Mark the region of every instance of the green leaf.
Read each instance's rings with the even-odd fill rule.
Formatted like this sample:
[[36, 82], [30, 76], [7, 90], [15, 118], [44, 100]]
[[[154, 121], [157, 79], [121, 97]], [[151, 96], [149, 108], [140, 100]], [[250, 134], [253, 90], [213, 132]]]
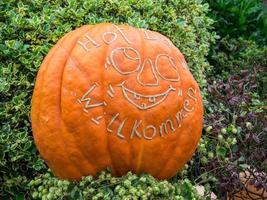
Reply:
[[16, 195], [15, 199], [18, 200], [25, 200], [25, 196], [23, 194], [19, 194], [17, 195]]
[[227, 152], [227, 149], [225, 147], [221, 147], [219, 145], [216, 149], [216, 155], [219, 157], [225, 157]]
[[71, 190], [70, 195], [71, 199], [76, 200], [77, 199], [78, 200], [82, 200], [83, 199], [82, 196], [81, 192], [77, 186], [76, 186]]
[[177, 19], [176, 22], [179, 26], [185, 26], [186, 22], [184, 19]]

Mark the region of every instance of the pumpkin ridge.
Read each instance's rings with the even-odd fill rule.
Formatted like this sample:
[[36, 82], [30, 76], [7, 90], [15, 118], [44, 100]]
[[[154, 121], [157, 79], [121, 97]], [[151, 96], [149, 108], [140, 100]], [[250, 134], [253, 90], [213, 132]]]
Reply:
[[[47, 72], [48, 68], [51, 63], [52, 59], [56, 53], [59, 47], [60, 46], [56, 46], [58, 45], [54, 46], [54, 49], [51, 56], [50, 55], [48, 62], [42, 67], [45, 67], [44, 71], [42, 73], [39, 87], [40, 89], [40, 95], [39, 95], [37, 100], [40, 100], [38, 101], [37, 102], [39, 103], [38, 105], [38, 109], [35, 109], [34, 114], [34, 116], [37, 110], [36, 119], [38, 124], [40, 127], [41, 121], [40, 123], [41, 107], [43, 98], [42, 97], [43, 92], [44, 88], [44, 83], [45, 75]], [[58, 43], [61, 43], [67, 38], [71, 35], [71, 33], [67, 33]], [[34, 137], [37, 144], [38, 143], [41, 141], [45, 146], [45, 140], [41, 140], [36, 138], [38, 137]], [[42, 148], [38, 148], [38, 152], [39, 151], [41, 155], [45, 155], [46, 154], [42, 152]], [[35, 131], [33, 131], [33, 135], [35, 135]], [[36, 135], [39, 135], [39, 133], [36, 133]], [[43, 156], [44, 158], [47, 156]], [[50, 164], [50, 165], [52, 164], [48, 161]], [[35, 98], [35, 103], [36, 101], [36, 99]], [[33, 114], [33, 109], [32, 112]], [[46, 60], [46, 57], [45, 58]]]
[[[84, 73], [89, 77], [91, 76], [86, 72], [88, 71], [84, 70], [83, 71], [83, 66], [76, 57], [75, 55], [69, 55], [69, 59], [72, 60], [75, 65], [75, 68]], [[110, 158], [108, 163], [112, 163], [111, 154], [110, 156], [111, 148], [106, 148], [109, 149], [105, 152], [108, 152]], [[112, 164], [111, 168], [113, 168], [113, 170], [115, 173], [116, 175], [116, 169], [113, 164]], [[106, 120], [108, 120], [104, 117], [103, 117], [105, 125], [107, 124]], [[102, 111], [105, 112], [105, 107], [104, 108], [103, 106]], [[103, 25], [107, 25], [110, 26], [110, 24], [109, 23], [107, 23]], [[107, 138], [109, 135], [110, 134], [107, 134]], [[111, 47], [109, 46], [108, 46], [109, 48]], [[103, 71], [102, 75], [104, 73]], [[105, 87], [102, 88], [105, 89]], [[107, 56], [107, 51], [106, 54]], [[103, 95], [104, 97], [104, 92]], [[107, 140], [108, 142], [108, 137]], [[64, 48], [63, 46], [62, 48]]]
[[[160, 169], [158, 171], [156, 175], [158, 177], [163, 173], [168, 166], [169, 162], [170, 162], [174, 159], [172, 158], [174, 157], [170, 156], [166, 159], [168, 160], [165, 160], [165, 165]], [[180, 137], [179, 131], [178, 129], [174, 132], [176, 132], [175, 143], [174, 141], [175, 146], [173, 151], [176, 152], [177, 147], [178, 147], [177, 145], [179, 137]], [[179, 79], [180, 87], [184, 84], [182, 84], [183, 79], [182, 75], [185, 73], [180, 73], [180, 81]], [[183, 96], [182, 100], [180, 101], [183, 102], [184, 102], [186, 98], [186, 96]], [[180, 68], [179, 71], [181, 71]]]
[[[64, 153], [68, 155], [66, 156], [69, 156], [69, 152], [65, 141], [61, 139], [57, 139], [61, 142], [62, 145], [61, 148], [64, 148]], [[68, 38], [68, 39], [73, 37], [73, 35], [75, 32], [76, 31], [71, 31], [68, 36], [69, 37], [66, 37], [64, 41]], [[57, 170], [57, 173], [59, 177], [63, 178], [67, 175], [62, 175], [62, 174], [60, 175], [61, 170]], [[54, 67], [55, 66], [51, 66], [51, 61], [48, 66], [47, 64], [47, 71], [50, 67], [50, 69]], [[72, 167], [72, 171], [74, 169], [76, 173], [79, 173], [80, 175], [80, 171], [76, 168], [74, 168]], [[69, 166], [72, 166], [74, 162], [70, 159], [68, 162], [70, 163]], [[57, 46], [59, 50], [60, 48], [61, 50], [63, 49], [59, 47], [61, 46], [60, 44], [62, 43], [57, 43], [56, 46]], [[46, 76], [45, 74], [42, 76], [47, 77], [47, 72], [46, 70]], [[58, 135], [62, 136], [62, 135], [60, 132]], [[40, 105], [42, 105], [42, 102], [44, 101], [41, 101]], [[50, 153], [48, 156], [49, 157], [51, 157]], [[60, 93], [61, 91], [61, 86], [60, 88]], [[62, 53], [63, 53], [63, 51], [59, 52]], [[44, 89], [45, 89], [45, 87], [41, 88]], [[59, 105], [60, 107], [60, 103], [58, 103]], [[62, 121], [61, 119], [58, 121]], [[49, 60], [52, 61], [52, 59]], [[62, 42], [63, 44], [63, 41]], [[65, 153], [66, 152], [68, 153]], [[63, 171], [64, 173], [64, 170]]]
[[[72, 53], [75, 48], [75, 47], [77, 44], [77, 42], [80, 38], [85, 32], [89, 31], [89, 28], [93, 28], [90, 26], [84, 26], [76, 30], [79, 34], [76, 35], [75, 41], [70, 49], [71, 49], [70, 52], [65, 48], [63, 46], [59, 45], [60, 48], [65, 51], [68, 55], [68, 57], [63, 65], [63, 69], [61, 78], [60, 83], [59, 98], [60, 96], [59, 103], [59, 111], [60, 109], [59, 116], [63, 115], [62, 114], [62, 103], [61, 98], [62, 100], [62, 95], [63, 83], [66, 65], [71, 58], [72, 57]], [[83, 159], [90, 165], [94, 172], [92, 173], [96, 173], [96, 169], [88, 159]], [[80, 165], [78, 163], [73, 166], [76, 166], [79, 171], [82, 175], [84, 174], [81, 169]], [[61, 119], [60, 121], [64, 127], [68, 130], [68, 128], [65, 123], [61, 116], [60, 118]], [[87, 158], [83, 151], [79, 150], [79, 151], [84, 158]], [[73, 137], [73, 134], [69, 133], [74, 140], [75, 141], [77, 140]], [[75, 142], [75, 146], [78, 147], [76, 142]], [[76, 63], [74, 63], [76, 68], [77, 68]], [[82, 29], [85, 29], [85, 31], [80, 30]], [[75, 163], [74, 161], [73, 163]]]
[[[60, 107], [56, 110], [58, 110], [57, 116], [58, 115], [60, 119], [59, 121], [60, 125], [59, 125], [61, 132], [60, 136], [63, 137], [64, 137], [64, 131], [62, 131], [64, 125], [64, 121], [60, 118], [62, 112], [61, 101], [62, 85], [64, 73], [65, 68], [65, 64], [66, 64], [68, 59], [66, 59], [65, 63], [61, 66], [63, 66], [62, 72], [59, 74], [61, 75], [60, 80], [60, 84], [59, 82], [60, 88], [59, 86], [59, 91], [58, 98], [59, 96], [58, 103], [59, 101], [58, 106]], [[70, 159], [69, 159], [71, 163], [70, 166], [76, 170], [80, 177], [82, 174], [80, 168], [74, 164], [75, 162], [73, 161], [69, 155], [70, 155], [70, 152], [66, 149], [68, 149], [67, 146], [68, 146], [63, 138], [62, 140], [61, 138], [62, 143], [63, 143], [66, 154], [70, 157]], [[80, 28], [76, 30], [71, 32], [70, 36], [69, 36], [70, 38], [74, 37], [73, 41], [74, 39], [75, 41], [71, 49], [73, 50], [73, 48], [75, 45], [77, 41], [75, 37], [75, 33], [82, 28]], [[66, 49], [61, 46], [61, 44], [57, 44], [59, 48], [65, 52], [69, 56], [70, 54]], [[61, 124], [63, 121], [63, 125]], [[78, 38], [80, 37], [78, 37], [76, 36]]]
[[[110, 166], [112, 170], [112, 174], [117, 174], [116, 168], [115, 168], [111, 154], [110, 139], [111, 135], [109, 133], [105, 134], [107, 135], [106, 138], [107, 138], [106, 142], [106, 146], [107, 150], [110, 160]], [[108, 53], [111, 47], [108, 45], [106, 49], [105, 56], [106, 59], [107, 57]], [[105, 126], [105, 128], [107, 123], [108, 125], [106, 117], [104, 117]], [[106, 112], [105, 107], [101, 109], [105, 112], [105, 110]], [[107, 26], [111, 24], [107, 23]], [[102, 76], [103, 78], [103, 73], [105, 72], [102, 72]], [[104, 92], [103, 95], [104, 97]]]
[[[79, 66], [80, 65], [81, 67], [81, 64], [77, 61], [79, 60], [75, 59], [73, 55], [72, 56], [70, 52], [68, 56], [69, 57], [64, 66], [65, 69], [67, 63], [68, 63], [69, 60], [74, 62], [72, 63], [74, 64], [73, 67], [74, 67], [80, 71], [83, 72]], [[93, 174], [94, 173], [96, 173], [96, 170], [92, 163], [88, 160], [86, 159], [87, 163], [90, 164], [91, 168], [95, 169], [94, 170]], [[61, 121], [63, 122], [64, 126], [67, 130], [69, 130], [68, 126], [65, 125], [65, 121], [62, 119]], [[80, 151], [80, 152], [85, 158], [89, 158], [86, 156], [87, 155], [82, 152], [84, 151]], [[62, 92], [63, 85], [62, 83], [61, 86], [61, 90]], [[67, 53], [67, 51], [63, 46], [62, 49], [64, 49]], [[70, 133], [69, 131], [70, 135], [72, 135], [71, 131]], [[61, 73], [64, 74], [64, 73], [65, 72]], [[76, 141], [75, 138], [74, 141]], [[62, 82], [63, 84], [63, 81]], [[62, 104], [62, 101], [61, 102]]]
[[[202, 135], [198, 135], [198, 138], [194, 140], [196, 144], [192, 145], [190, 150], [187, 154], [192, 156], [188, 156], [186, 160], [183, 160], [183, 164], [181, 165], [180, 169], [177, 169], [177, 171], [181, 170], [182, 167], [190, 160], [193, 155], [193, 154], [197, 147], [197, 144], [201, 136]], [[162, 172], [164, 172], [171, 162], [176, 162], [176, 163], [178, 162], [174, 160], [176, 159], [172, 157], [169, 157], [165, 164], [165, 168], [164, 166], [157, 175], [159, 177], [160, 177]], [[183, 72], [181, 76], [181, 78], [183, 74], [186, 74], [186, 76], [191, 76], [191, 78], [195, 81], [194, 77], [191, 74], [189, 69], [187, 70], [182, 68], [180, 69], [184, 71]], [[175, 155], [176, 157], [176, 151], [179, 146], [177, 146], [178, 139], [175, 140], [175, 150], [174, 148]], [[198, 85], [196, 84], [191, 85], [196, 87], [196, 90], [200, 91]], [[198, 110], [200, 113], [200, 111], [203, 112], [203, 108], [201, 106]], [[186, 96], [183, 96], [183, 103], [186, 99]], [[200, 106], [201, 104], [202, 106], [202, 100], [201, 98], [198, 98], [201, 102]], [[179, 134], [176, 134], [176, 138], [177, 138], [179, 139]], [[193, 132], [191, 127], [189, 127], [192, 133]], [[201, 124], [203, 123], [203, 119], [202, 117]], [[175, 173], [171, 175], [171, 176], [175, 175]], [[182, 86], [186, 84], [181, 84]], [[201, 97], [201, 94], [198, 95]], [[182, 82], [182, 78], [180, 81]], [[201, 128], [199, 132], [201, 132]], [[188, 113], [191, 114], [193, 113]], [[197, 122], [192, 122], [195, 123]], [[198, 123], [200, 123], [199, 121]], [[192, 121], [192, 118], [191, 119]]]
[[[41, 80], [39, 80], [40, 84], [39, 82], [39, 88], [43, 88], [44, 77], [45, 77], [44, 75], [46, 72], [51, 61], [53, 57], [56, 52], [56, 50], [60, 47], [56, 45], [53, 49], [49, 50], [51, 51], [50, 53], [52, 54], [47, 55], [44, 59], [45, 61], [45, 59], [49, 60], [45, 63], [44, 64], [46, 65], [43, 65], [39, 68], [43, 67], [42, 68], [44, 67], [44, 71], [43, 69], [42, 74], [38, 75], [37, 76], [36, 82], [38, 78], [40, 75]], [[38, 103], [38, 109], [35, 110], [37, 110], [37, 114], [35, 114], [38, 121], [39, 121], [40, 117], [40, 111], [41, 101], [37, 101]], [[70, 33], [66, 34], [59, 42], [58, 40], [58, 43], [62, 43], [67, 37], [68, 36], [71, 34]], [[42, 93], [42, 89], [39, 94], [40, 94], [39, 97]], [[31, 112], [32, 114], [32, 109]], [[34, 94], [33, 96], [35, 96]], [[35, 93], [35, 90], [34, 91]], [[36, 100], [36, 97], [35, 98]]]
[[[136, 173], [139, 173], [141, 167], [141, 163], [143, 155], [144, 149], [144, 141], [142, 138], [141, 140], [140, 143], [141, 141], [140, 147], [141, 145], [141, 150], [139, 152], [137, 158], [138, 156], [136, 168]], [[143, 37], [142, 38], [141, 34], [138, 34], [141, 39], [142, 44], [146, 44]], [[143, 47], [142, 50], [142, 54], [140, 55], [146, 55], [145, 52], [146, 52], [146, 48]], [[142, 121], [146, 121], [144, 119], [144, 115], [142, 115]]]
[[[42, 94], [45, 88], [44, 85], [46, 75], [48, 72], [48, 70], [52, 60], [53, 60], [52, 58], [54, 57], [57, 52], [56, 50], [60, 49], [59, 48], [59, 47], [56, 43], [55, 48], [56, 48], [54, 52], [53, 51], [53, 56], [50, 57], [49, 61], [46, 65], [45, 68], [46, 66], [46, 68], [41, 77], [42, 77], [42, 84], [40, 88], [41, 92], [42, 90], [41, 94]], [[39, 108], [37, 109], [39, 113], [38, 114], [38, 118], [39, 124], [41, 124], [40, 121], [40, 116], [42, 111], [41, 108], [43, 100], [42, 96], [41, 99], [37, 102], [39, 102]], [[67, 38], [71, 36], [72, 35], [71, 33], [73, 32], [68, 33], [65, 37], [65, 38], [61, 38], [64, 40], [59, 41], [58, 44], [59, 44], [66, 40], [66, 38]], [[59, 172], [56, 172], [57, 175], [61, 177], [63, 175]], [[48, 162], [48, 164], [53, 166], [54, 165], [53, 162]], [[62, 141], [60, 142], [64, 144], [64, 141], [60, 140]], [[45, 143], [48, 143], [46, 142], [44, 143], [45, 146], [49, 146], [50, 145], [45, 145]], [[69, 161], [65, 161], [67, 162], [71, 164], [71, 162]], [[40, 135], [40, 133], [37, 133], [37, 135]], [[46, 158], [47, 157], [45, 155], [44, 158]], [[40, 154], [42, 154], [41, 151]], [[47, 156], [50, 157], [50, 155]], [[43, 141], [45, 141], [44, 139]], [[45, 147], [44, 149], [46, 149]], [[44, 159], [46, 160], [48, 159]], [[40, 138], [39, 139], [40, 141]]]
[[[37, 109], [32, 107], [32, 111], [31, 111], [33, 114], [33, 110], [36, 116], [36, 120], [38, 123], [39, 126], [41, 124], [40, 119], [41, 112], [40, 110], [42, 103], [42, 98], [38, 101], [37, 102], [38, 98], [36, 101], [36, 97], [35, 96], [34, 101], [39, 103], [34, 107], [38, 107], [38, 109]], [[50, 53], [52, 53], [49, 57], [49, 59], [47, 63], [43, 66], [41, 67], [45, 67], [43, 72], [41, 73], [44, 74], [48, 71], [47, 70], [49, 65], [53, 57], [56, 52], [56, 51], [58, 48], [58, 46], [55, 46], [53, 52]], [[44, 83], [44, 80], [45, 76], [43, 75], [42, 74], [39, 87], [40, 93], [39, 97], [42, 96], [43, 90], [41, 90], [45, 87], [43, 87]], [[35, 142], [38, 143], [42, 142], [44, 145], [45, 141], [45, 140], [36, 139]], [[39, 149], [41, 150], [38, 150], [41, 155], [43, 154], [43, 149]], [[33, 135], [35, 135], [34, 131], [33, 130]], [[35, 109], [36, 111], [34, 111]], [[37, 113], [35, 112], [37, 111]], [[45, 153], [44, 154], [45, 156]]]

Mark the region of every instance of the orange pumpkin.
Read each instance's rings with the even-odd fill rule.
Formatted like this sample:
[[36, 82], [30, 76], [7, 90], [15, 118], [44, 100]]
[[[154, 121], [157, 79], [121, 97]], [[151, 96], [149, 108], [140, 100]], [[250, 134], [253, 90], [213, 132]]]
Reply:
[[110, 166], [114, 175], [120, 176], [130, 171], [137, 173], [149, 173], [155, 177], [161, 179], [169, 178], [177, 173], [191, 157], [196, 147], [202, 131], [203, 111], [202, 101], [199, 87], [188, 69], [184, 58], [178, 49], [164, 36], [156, 32], [140, 29], [125, 25], [104, 24], [83, 26], [65, 35], [50, 51], [44, 60], [38, 73], [33, 95], [31, 116], [34, 139], [40, 153], [55, 175], [61, 178], [72, 179], [78, 179], [86, 175], [94, 175]]

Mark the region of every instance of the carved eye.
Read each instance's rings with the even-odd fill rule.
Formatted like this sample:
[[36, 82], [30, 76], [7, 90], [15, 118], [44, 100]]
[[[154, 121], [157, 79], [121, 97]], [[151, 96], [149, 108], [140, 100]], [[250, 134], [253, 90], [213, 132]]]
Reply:
[[160, 77], [164, 80], [175, 82], [177, 82], [181, 79], [180, 78], [176, 64], [174, 58], [170, 56], [167, 54], [159, 54], [156, 59], [155, 65], [157, 73], [158, 73]]
[[131, 47], [120, 47], [113, 50], [112, 51], [110, 55], [110, 61], [115, 70], [116, 70], [123, 75], [125, 75], [133, 73], [139, 70], [141, 62], [141, 60], [139, 52], [135, 49]]

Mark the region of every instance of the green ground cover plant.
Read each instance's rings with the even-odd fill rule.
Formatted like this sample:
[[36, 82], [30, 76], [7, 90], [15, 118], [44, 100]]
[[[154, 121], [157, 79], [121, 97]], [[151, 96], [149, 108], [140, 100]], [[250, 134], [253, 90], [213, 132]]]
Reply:
[[173, 182], [163, 181], [158, 181], [148, 175], [137, 176], [129, 172], [126, 176], [120, 177], [112, 177], [109, 171], [100, 173], [96, 180], [89, 176], [85, 177], [79, 182], [73, 182], [63, 181], [51, 176], [52, 175], [48, 172], [37, 177], [28, 184], [32, 192], [32, 197], [35, 199], [56, 199], [60, 198], [67, 199], [90, 199], [94, 200], [99, 199], [112, 199], [116, 200], [125, 199], [174, 199], [180, 200], [185, 199], [190, 199], [201, 200], [192, 184], [188, 179]]

